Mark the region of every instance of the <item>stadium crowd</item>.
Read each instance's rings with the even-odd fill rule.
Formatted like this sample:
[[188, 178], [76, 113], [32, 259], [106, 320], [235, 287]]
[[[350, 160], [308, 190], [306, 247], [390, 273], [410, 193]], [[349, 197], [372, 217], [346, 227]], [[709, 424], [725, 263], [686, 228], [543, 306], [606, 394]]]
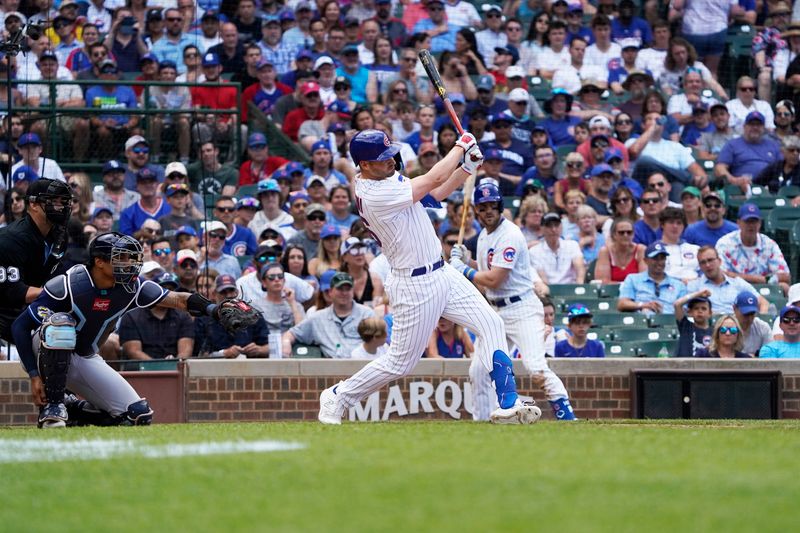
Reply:
[[[196, 291], [216, 302], [238, 294], [263, 313], [263, 321], [233, 337], [213, 321], [166, 309], [141, 309], [126, 315], [101, 353], [110, 359], [290, 357], [298, 346], [318, 346], [321, 357], [375, 358], [391, 339], [391, 306], [382, 289], [390, 268], [360, 216], [350, 185], [357, 175], [347, 145], [355, 132], [375, 127], [401, 143], [406, 175], [421, 176], [454, 147], [457, 136], [417, 57], [420, 50], [432, 51], [456, 111], [486, 156], [477, 180], [495, 180], [505, 198], [506, 216], [521, 228], [530, 248], [535, 290], [546, 306], [547, 354], [558, 357], [603, 357], [603, 339], [592, 338], [593, 320], [605, 313], [588, 301], [559, 302], [560, 286], [616, 287], [611, 311], [651, 317], [670, 314], [677, 347], [673, 355], [685, 357], [800, 357], [800, 285], [792, 285], [788, 253], [764, 232], [765, 215], [757, 202], [743, 201], [728, 210], [733, 196], [777, 195], [800, 186], [800, 149], [794, 92], [800, 82], [800, 9], [782, 1], [673, 0], [668, 7], [661, 2], [533, 0], [475, 4], [461, 0], [287, 0], [90, 0], [0, 0], [3, 33], [6, 40], [28, 22], [46, 26], [42, 35], [27, 34], [27, 53], [0, 59], [0, 77], [12, 90], [0, 103], [27, 109], [4, 117], [0, 162], [4, 165], [5, 224], [24, 216], [26, 187], [41, 176], [69, 182], [76, 198], [65, 265], [86, 262], [86, 245], [94, 235], [115, 229], [138, 238], [146, 250], [141, 275], [175, 291]], [[480, 226], [459, 191], [428, 211], [447, 260], [466, 216], [465, 243], [474, 255]], [[752, 70], [724, 87], [721, 60], [731, 25], [756, 26], [752, 47]], [[468, 357], [473, 349], [470, 333], [442, 318], [431, 336], [426, 357]], [[248, 125], [249, 105], [306, 154], [307, 164], [269, 154], [277, 139]], [[54, 127], [67, 139], [72, 162], [103, 162], [99, 177], [80, 171], [64, 172], [51, 155]], [[756, 286], [773, 285], [788, 305], [775, 309]], [[87, 81], [50, 86], [32, 81]], [[95, 108], [95, 113], [69, 113], [69, 108]], [[156, 109], [157, 113], [139, 116], [132, 109]], [[800, 188], [787, 204], [800, 206]], [[234, 139], [241, 134], [244, 146], [239, 154]], [[772, 312], [774, 325], [758, 317]], [[136, 82], [166, 82], [146, 88]]]

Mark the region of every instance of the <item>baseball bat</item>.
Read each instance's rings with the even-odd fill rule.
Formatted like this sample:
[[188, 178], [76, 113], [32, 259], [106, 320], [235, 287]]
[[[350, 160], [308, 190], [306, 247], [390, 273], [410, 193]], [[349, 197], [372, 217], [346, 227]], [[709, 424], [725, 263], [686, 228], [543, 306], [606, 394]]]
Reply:
[[[464, 133], [460, 120], [453, 107], [445, 86], [431, 54], [428, 50], [421, 50], [419, 53], [419, 58], [434, 88], [443, 102], [444, 107], [451, 119], [456, 129], [460, 135]], [[465, 231], [467, 212], [470, 206], [470, 202], [475, 181], [475, 174], [471, 174], [464, 185], [464, 201], [460, 227], [457, 241], [458, 245], [462, 244]]]

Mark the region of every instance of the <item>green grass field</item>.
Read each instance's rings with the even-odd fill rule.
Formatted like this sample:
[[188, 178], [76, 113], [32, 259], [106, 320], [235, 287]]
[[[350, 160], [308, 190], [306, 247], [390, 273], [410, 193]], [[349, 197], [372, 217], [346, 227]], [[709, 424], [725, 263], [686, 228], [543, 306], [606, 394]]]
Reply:
[[[800, 451], [800, 423], [792, 421], [679, 423], [599, 422], [560, 423], [542, 422], [533, 426], [496, 426], [468, 422], [349, 424], [334, 428], [311, 423], [160, 425], [142, 428], [73, 428], [65, 430], [0, 429], [0, 489], [5, 502], [0, 508], [0, 530], [9, 532], [48, 531], [169, 531], [558, 531], [791, 531], [800, 524], [800, 475], [797, 468]], [[107, 459], [44, 461], [33, 456], [21, 463], [13, 441], [31, 439], [22, 448], [33, 453], [56, 440], [86, 456], [98, 456], [98, 441], [132, 441], [131, 450], [179, 453], [180, 444], [272, 440], [304, 444], [300, 450], [144, 459], [135, 455]]]

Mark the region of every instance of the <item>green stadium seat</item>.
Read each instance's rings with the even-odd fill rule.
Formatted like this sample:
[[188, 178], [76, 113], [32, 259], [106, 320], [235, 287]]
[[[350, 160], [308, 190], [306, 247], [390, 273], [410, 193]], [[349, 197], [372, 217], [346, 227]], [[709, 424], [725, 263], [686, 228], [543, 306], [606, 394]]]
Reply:
[[570, 305], [578, 303], [585, 305], [588, 308], [594, 313], [599, 311], [601, 312], [610, 311], [615, 308], [609, 300], [601, 300], [595, 296], [596, 297], [578, 296], [574, 295], [557, 298], [553, 298], [554, 303], [561, 306], [563, 312], [567, 312]]
[[672, 314], [653, 314], [648, 317], [648, 323], [649, 327], [654, 328], [676, 328], [676, 323], [675, 316]]
[[623, 329], [615, 329], [613, 332], [613, 340], [616, 342], [633, 342], [658, 341], [671, 336], [671, 334], [664, 331], [656, 330], [652, 328], [627, 328]]
[[246, 196], [250, 196], [255, 197], [257, 193], [258, 189], [257, 183], [252, 185], [244, 185], [240, 187], [237, 192], [237, 197], [242, 198]]
[[551, 297], [555, 298], [571, 296], [586, 296], [592, 298], [597, 298], [598, 296], [596, 287], [591, 284], [556, 284], [549, 287]]
[[611, 298], [615, 299], [619, 297], [620, 284], [609, 284], [607, 285], [601, 285], [598, 290], [599, 296], [604, 299]]
[[547, 99], [551, 96], [551, 82], [548, 80], [539, 76], [531, 76], [528, 81], [528, 92], [534, 96], [538, 101], [543, 101]]
[[298, 359], [303, 359], [322, 358], [324, 357], [320, 347], [316, 345], [310, 345], [295, 342], [292, 347], [292, 357]]
[[605, 342], [605, 353], [606, 357], [639, 357], [637, 348], [638, 343], [632, 342]]
[[578, 146], [573, 144], [568, 144], [557, 147], [556, 151], [557, 157], [561, 160], [569, 154], [575, 151]]
[[242, 256], [237, 257], [239, 264], [242, 269], [251, 261], [253, 256], [251, 255], [246, 255]]
[[678, 341], [673, 339], [663, 339], [665, 340], [648, 341], [642, 342], [638, 344], [637, 355], [641, 357], [658, 357], [662, 349], [666, 348], [669, 357], [673, 357], [677, 348]]
[[783, 296], [782, 290], [779, 286], [775, 285], [767, 284], [753, 284], [753, 286], [756, 290], [759, 295], [764, 296], [768, 300], [774, 297], [779, 296]]
[[642, 328], [647, 327], [647, 317], [639, 313], [626, 313], [613, 312], [609, 313], [596, 313], [593, 317], [593, 328], [613, 327], [616, 328], [623, 327]]
[[516, 211], [519, 207], [521, 201], [519, 197], [513, 196], [504, 196], [503, 199], [504, 208], [509, 210]]
[[800, 186], [791, 185], [793, 186], [787, 186], [781, 187], [778, 191], [778, 196], [783, 198], [792, 199], [800, 195]]
[[[171, 359], [167, 360], [155, 359], [154, 360], [140, 361], [134, 363], [139, 371], [176, 371], [179, 359]], [[130, 363], [126, 366], [133, 371]]]
[[[779, 230], [785, 231], [785, 239], [788, 240], [788, 234], [796, 221], [800, 220], [800, 209], [788, 205], [783, 207], [776, 207], [769, 212], [765, 221], [764, 230], [767, 234], [776, 235]], [[786, 200], [785, 198], [777, 197], [776, 201], [783, 199]]]

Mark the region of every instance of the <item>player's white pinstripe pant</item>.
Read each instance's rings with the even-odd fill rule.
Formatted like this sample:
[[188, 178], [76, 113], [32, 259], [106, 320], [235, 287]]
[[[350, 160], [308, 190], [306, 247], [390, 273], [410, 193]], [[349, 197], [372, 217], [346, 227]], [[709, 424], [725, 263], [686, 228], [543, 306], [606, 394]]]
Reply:
[[[549, 367], [546, 361], [544, 347], [544, 317], [542, 302], [532, 292], [519, 301], [496, 310], [503, 320], [509, 346], [516, 346], [520, 352], [523, 363], [528, 373], [539, 380], [548, 400], [552, 401], [561, 398], [568, 398], [568, 393], [561, 380]], [[491, 381], [486, 379], [480, 372], [473, 372], [474, 362], [470, 369], [470, 374], [473, 385], [473, 418], [477, 420], [486, 420], [495, 406], [494, 390]]]
[[390, 349], [385, 355], [371, 362], [338, 386], [336, 390], [340, 409], [351, 407], [374, 391], [412, 371], [423, 354], [431, 334], [441, 316], [468, 328], [478, 336], [476, 347], [476, 374], [485, 375], [491, 389], [489, 373], [493, 367], [492, 356], [495, 350], [501, 350], [508, 354], [505, 331], [501, 318], [489, 305], [474, 285], [447, 262], [442, 268], [420, 276], [412, 277], [406, 273], [393, 270], [387, 279], [386, 288], [392, 306], [394, 319]]

